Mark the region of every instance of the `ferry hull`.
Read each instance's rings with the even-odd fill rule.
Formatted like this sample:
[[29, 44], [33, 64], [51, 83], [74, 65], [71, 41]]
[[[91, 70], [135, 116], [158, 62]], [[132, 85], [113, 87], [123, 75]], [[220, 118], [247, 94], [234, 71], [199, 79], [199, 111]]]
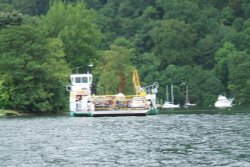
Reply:
[[159, 111], [158, 110], [157, 108], [153, 108], [151, 109], [150, 109], [147, 115], [157, 115]]
[[158, 110], [156, 109], [151, 109], [149, 110], [119, 110], [103, 111], [95, 111], [79, 112], [70, 112], [70, 116], [77, 117], [97, 117], [114, 116], [139, 116], [154, 115], [158, 114]]
[[69, 113], [71, 117], [92, 117], [92, 113], [90, 112], [71, 112]]
[[115, 116], [145, 116], [148, 114], [144, 113], [96, 113], [98, 114], [93, 114], [93, 117], [107, 117], [112, 116], [110, 117]]

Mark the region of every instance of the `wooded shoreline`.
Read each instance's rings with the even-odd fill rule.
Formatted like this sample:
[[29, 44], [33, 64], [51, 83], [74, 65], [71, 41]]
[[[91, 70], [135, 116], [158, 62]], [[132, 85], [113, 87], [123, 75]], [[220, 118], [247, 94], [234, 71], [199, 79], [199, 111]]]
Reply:
[[203, 107], [212, 106], [219, 95], [235, 99], [233, 104], [250, 105], [250, 49], [250, 2], [239, 0], [235, 1], [229, 0], [212, 1], [164, 0], [151, 1], [145, 0], [126, 0], [121, 1], [91, 0], [53, 0], [49, 1], [37, 0], [0, 0], [0, 107], [6, 109], [20, 111], [28, 111], [35, 114], [44, 113], [67, 112], [69, 103], [69, 96], [64, 87], [69, 84], [69, 76], [73, 73], [84, 73], [89, 72], [93, 74], [93, 81], [97, 94], [115, 94], [122, 93], [126, 95], [134, 94], [132, 75], [134, 68], [138, 70], [142, 88], [143, 87], [154, 82], [159, 82], [159, 90], [157, 94], [157, 99], [166, 101], [166, 85], [174, 85], [174, 102], [181, 105], [185, 104], [186, 95], [185, 90], [188, 86], [189, 101]]

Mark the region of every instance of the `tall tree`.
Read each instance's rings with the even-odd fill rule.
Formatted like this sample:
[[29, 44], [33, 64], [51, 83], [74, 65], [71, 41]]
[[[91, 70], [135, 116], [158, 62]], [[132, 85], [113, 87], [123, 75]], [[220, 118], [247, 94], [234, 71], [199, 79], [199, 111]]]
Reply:
[[223, 47], [218, 50], [216, 54], [216, 62], [217, 62], [215, 67], [217, 74], [221, 80], [224, 86], [226, 94], [229, 95], [233, 96], [236, 98], [236, 102], [243, 104], [250, 104], [249, 102], [250, 97], [248, 93], [245, 93], [250, 90], [250, 86], [249, 82], [250, 80], [250, 76], [248, 72], [246, 72], [250, 70], [250, 58], [249, 54], [245, 51], [238, 51], [236, 47], [232, 44], [228, 42], [226, 42]]
[[154, 26], [150, 32], [151, 38], [152, 38], [154, 42], [153, 53], [158, 56], [161, 61], [161, 67], [164, 69], [169, 64], [183, 65], [190, 64], [194, 64], [194, 60], [193, 59], [196, 53], [194, 47], [194, 43], [196, 40], [197, 35], [195, 31], [191, 26], [191, 25], [184, 23], [186, 22], [175, 20], [176, 19], [173, 19], [169, 20], [165, 20], [157, 22], [155, 28]]
[[[158, 59], [158, 57], [152, 53], [143, 53], [145, 54], [140, 54], [136, 60], [136, 63], [134, 63], [137, 67], [139, 72], [140, 78], [142, 82], [141, 84], [142, 86], [146, 86], [153, 83], [154, 82], [159, 82], [161, 81], [161, 77], [159, 69], [158, 71], [160, 64], [160, 59]], [[138, 63], [139, 62], [141, 63]]]
[[246, 92], [250, 92], [250, 73], [247, 71], [250, 71], [250, 55], [247, 53], [243, 51], [237, 51], [229, 55], [228, 59], [229, 67], [229, 76], [228, 89], [232, 95], [236, 98], [236, 102], [239, 104], [249, 105], [250, 103], [250, 94]]
[[15, 11], [11, 12], [0, 12], [0, 29], [3, 28], [4, 28], [9, 25], [20, 25], [23, 21], [23, 16], [22, 14]]
[[8, 12], [13, 11], [13, 6], [10, 4], [11, 3], [6, 0], [0, 0], [0, 11]]
[[50, 1], [48, 0], [17, 0], [12, 0], [11, 4], [12, 4], [15, 9], [25, 14], [33, 15], [41, 15], [46, 13], [49, 7], [49, 5]]
[[[37, 28], [31, 25], [22, 25], [0, 30], [0, 75], [4, 76], [4, 82], [10, 82], [7, 92], [9, 93], [9, 101], [11, 104], [11, 108], [17, 110], [35, 112], [55, 112], [64, 109], [65, 105], [64, 85], [69, 75], [69, 69], [63, 58], [64, 54], [61, 40], [54, 38], [49, 39], [45, 38], [44, 32]], [[7, 76], [8, 80], [5, 79]]]
[[247, 93], [250, 89], [250, 83], [249, 85], [250, 76], [248, 72], [246, 72], [250, 70], [250, 58], [249, 54], [245, 51], [238, 51], [236, 47], [232, 44], [228, 42], [224, 44], [223, 48], [220, 48], [216, 54], [216, 59], [217, 63], [215, 67], [217, 74], [221, 80], [224, 85], [225, 89], [225, 93], [228, 95], [233, 96], [236, 98], [236, 102], [242, 104], [250, 104], [249, 102], [250, 97], [248, 93]]
[[182, 20], [188, 23], [192, 23], [193, 22], [198, 18], [199, 8], [197, 1], [183, 0], [166, 0], [168, 1], [162, 0], [157, 0], [156, 3], [157, 6], [163, 8], [163, 14], [164, 12], [163, 18], [166, 19], [173, 19]]
[[134, 68], [132, 64], [132, 58], [135, 50], [123, 45], [124, 43], [121, 45], [117, 41], [116, 39], [115, 44], [111, 45], [110, 50], [105, 51], [101, 52], [102, 58], [100, 61], [99, 68], [99, 73], [100, 73], [98, 85], [98, 91], [102, 94], [115, 94], [121, 92], [121, 93], [130, 94], [133, 92], [132, 77], [132, 72]]
[[236, 48], [230, 43], [226, 42], [224, 45], [224, 47], [219, 49], [216, 53], [215, 58], [216, 64], [215, 68], [216, 74], [221, 81], [224, 87], [224, 91], [222, 93], [228, 94], [228, 90], [229, 74], [228, 57], [228, 56], [234, 52]]
[[71, 67], [84, 66], [86, 69], [89, 62], [96, 59], [96, 47], [100, 44], [101, 34], [95, 23], [96, 16], [95, 12], [86, 8], [85, 4], [81, 2], [71, 3], [64, 3], [60, 1], [59, 2], [55, 2], [51, 5], [49, 10], [46, 16], [42, 17], [41, 27], [43, 27], [47, 32], [49, 37], [59, 37], [63, 42], [65, 53], [65, 57], [66, 61], [70, 63]]
[[245, 20], [243, 24], [242, 31], [239, 32], [235, 40], [234, 41], [235, 46], [241, 50], [244, 50], [248, 52], [249, 54], [250, 52], [250, 48], [249, 50], [250, 46], [250, 19], [246, 19], [248, 20]]

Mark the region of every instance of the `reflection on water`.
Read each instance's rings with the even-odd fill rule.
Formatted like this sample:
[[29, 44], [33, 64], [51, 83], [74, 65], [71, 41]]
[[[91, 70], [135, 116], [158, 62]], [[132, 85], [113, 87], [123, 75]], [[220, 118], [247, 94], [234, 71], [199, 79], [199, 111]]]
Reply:
[[205, 166], [215, 166], [250, 167], [250, 113], [224, 114], [218, 114], [160, 114], [155, 116], [137, 117], [110, 117], [92, 118], [70, 117], [65, 116], [55, 117], [35, 117], [13, 118], [0, 118], [0, 166], [47, 167], [60, 166], [64, 167], [81, 166], [154, 166]]

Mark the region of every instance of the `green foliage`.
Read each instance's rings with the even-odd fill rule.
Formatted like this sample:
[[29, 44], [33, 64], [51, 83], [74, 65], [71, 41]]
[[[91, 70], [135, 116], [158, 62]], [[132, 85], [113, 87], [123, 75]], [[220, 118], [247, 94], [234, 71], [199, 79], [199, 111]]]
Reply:
[[233, 9], [232, 9], [229, 7], [225, 7], [222, 11], [221, 15], [222, 17], [222, 23], [225, 25], [231, 25], [234, 19], [234, 13]]
[[164, 16], [163, 14], [164, 19], [173, 19], [182, 20], [188, 23], [190, 23], [198, 17], [198, 13], [199, 9], [197, 2], [188, 0], [157, 0], [157, 2], [156, 0], [157, 6], [162, 7], [164, 10]]
[[196, 103], [199, 105], [206, 106], [213, 104], [213, 103], [216, 99], [218, 91], [221, 89], [221, 85], [219, 80], [215, 77], [212, 71], [208, 71], [201, 69], [203, 68], [197, 67], [186, 66], [180, 67], [175, 65], [171, 65], [163, 71], [162, 70], [161, 75], [160, 86], [159, 97], [164, 99], [165, 97], [165, 85], [168, 85], [173, 84], [175, 87], [176, 101], [181, 102], [179, 103], [184, 104], [185, 98], [185, 86], [188, 85], [189, 89], [189, 94], [191, 102]]
[[41, 26], [48, 33], [48, 37], [59, 37], [63, 42], [65, 54], [65, 58], [68, 63], [70, 63], [71, 67], [74, 68], [78, 66], [82, 66], [87, 67], [88, 63], [92, 60], [96, 60], [96, 48], [100, 42], [101, 36], [100, 32], [98, 28], [95, 23], [95, 15], [94, 11], [87, 9], [83, 3], [79, 2], [74, 4], [68, 3], [64, 3], [60, 1], [58, 2], [53, 2], [46, 16], [42, 17]]
[[132, 71], [134, 67], [138, 68], [143, 87], [156, 81], [160, 82], [160, 89], [158, 97], [164, 99], [165, 89], [165, 84], [175, 84], [176, 101], [184, 103], [185, 85], [189, 85], [191, 102], [206, 106], [213, 104], [218, 94], [224, 94], [235, 98], [236, 104], [250, 104], [249, 90], [250, 78], [248, 73], [249, 69], [250, 39], [250, 2], [239, 0], [139, 0], [114, 1], [110, 0], [54, 0], [45, 2], [41, 0], [0, 0], [0, 75], [0, 105], [6, 108], [17, 108], [21, 110], [40, 111], [52, 111], [63, 108], [67, 102], [63, 102], [67, 98], [64, 94], [63, 87], [69, 65], [73, 69], [83, 65], [86, 72], [89, 62], [94, 62], [94, 75], [98, 89], [98, 94], [112, 94], [120, 92], [128, 94], [133, 93], [132, 76]]
[[12, 83], [10, 78], [6, 75], [1, 75], [0, 82], [0, 105], [2, 109], [11, 107], [10, 100], [10, 92], [12, 92], [13, 88], [13, 83]]
[[5, 27], [9, 25], [20, 25], [22, 23], [23, 19], [23, 18], [22, 14], [14, 11], [15, 12], [0, 12], [0, 29]]
[[8, 80], [3, 77], [4, 83], [8, 82], [13, 83], [7, 87], [2, 87], [7, 93], [8, 91], [9, 104], [11, 104], [11, 108], [17, 110], [35, 112], [54, 112], [62, 110], [65, 106], [64, 89], [64, 85], [69, 75], [69, 70], [63, 58], [64, 54], [62, 47], [62, 42], [58, 39], [46, 39], [42, 31], [30, 25], [23, 25], [16, 27], [11, 27], [1, 30], [0, 35], [0, 72], [1, 76], [7, 76]]
[[219, 77], [221, 80], [225, 88], [225, 92], [230, 95], [236, 97], [236, 101], [241, 104], [249, 104], [249, 97], [250, 97], [248, 93], [245, 93], [250, 90], [249, 83], [250, 76], [248, 72], [250, 69], [250, 57], [248, 53], [244, 51], [238, 51], [233, 44], [229, 43], [225, 43], [223, 48], [219, 49], [216, 54], [216, 62], [217, 60], [216, 68], [216, 72]]
[[229, 76], [229, 72], [228, 59], [229, 55], [235, 52], [235, 46], [230, 43], [225, 43], [223, 48], [221, 48], [216, 52], [215, 59], [217, 63], [216, 64], [215, 68], [216, 74], [221, 81], [224, 86], [224, 93], [228, 94], [228, 88]]
[[242, 31], [240, 31], [237, 35], [239, 36], [237, 36], [235, 41], [234, 41], [236, 46], [241, 50], [245, 50], [249, 52], [247, 53], [250, 53], [249, 51], [250, 45], [250, 19], [246, 19], [248, 20], [245, 20], [243, 24]]
[[155, 27], [150, 31], [151, 38], [152, 38], [154, 42], [153, 53], [158, 56], [161, 61], [161, 67], [163, 68], [167, 66], [169, 64], [176, 64], [181, 65], [194, 64], [194, 62], [193, 58], [195, 54], [194, 43], [196, 39], [197, 35], [195, 31], [191, 26], [191, 25], [184, 23], [186, 22], [175, 20], [176, 19], [172, 19], [170, 20], [165, 20], [157, 22]]
[[[159, 82], [162, 77], [160, 75], [160, 71], [159, 73], [158, 69], [160, 65], [160, 59], [158, 59], [158, 57], [152, 53], [146, 53], [139, 55], [138, 60], [137, 58], [136, 62], [141, 62], [141, 63], [137, 65], [140, 77], [142, 81], [142, 86], [146, 86], [153, 83], [153, 81], [157, 81]], [[136, 63], [135, 64], [136, 66]]]
[[228, 61], [229, 61], [229, 80], [228, 89], [230, 90], [231, 94], [233, 94], [236, 99], [236, 102], [240, 104], [249, 104], [250, 100], [250, 96], [249, 93], [245, 93], [250, 91], [250, 75], [248, 71], [250, 70], [250, 56], [245, 52], [233, 52], [235, 53], [231, 54]]
[[[99, 94], [115, 94], [121, 92], [127, 94], [132, 94], [133, 90], [132, 79], [132, 75], [134, 67], [133, 67], [132, 63], [132, 59], [134, 51], [134, 49], [132, 49], [126, 46], [126, 41], [119, 39], [114, 43], [116, 44], [112, 45], [111, 44], [110, 50], [104, 51], [100, 53], [102, 57], [100, 62], [98, 66], [99, 66], [99, 77], [98, 88]], [[125, 46], [121, 45], [125, 43]]]
[[202, 38], [197, 42], [196, 46], [198, 50], [198, 52], [196, 56], [194, 61], [198, 64], [202, 65], [204, 68], [213, 69], [214, 61], [214, 55], [216, 51], [218, 48], [215, 37], [211, 35], [208, 35], [203, 38]]
[[213, 8], [215, 7], [208, 5], [210, 6], [206, 7], [200, 11], [199, 10], [199, 14], [197, 17], [196, 21], [195, 21], [191, 23], [196, 30], [199, 35], [199, 38], [204, 38], [204, 36], [211, 34], [215, 39], [217, 36], [218, 30], [221, 23], [219, 22], [220, 18], [220, 14], [218, 10], [219, 9]]
[[31, 15], [38, 15], [45, 14], [48, 9], [50, 1], [46, 0], [47, 1], [41, 0], [12, 0], [12, 4], [15, 9], [22, 12], [23, 13]]
[[13, 10], [12, 4], [11, 6], [9, 3], [8, 3], [2, 0], [0, 0], [0, 11], [7, 12], [9, 12]]

